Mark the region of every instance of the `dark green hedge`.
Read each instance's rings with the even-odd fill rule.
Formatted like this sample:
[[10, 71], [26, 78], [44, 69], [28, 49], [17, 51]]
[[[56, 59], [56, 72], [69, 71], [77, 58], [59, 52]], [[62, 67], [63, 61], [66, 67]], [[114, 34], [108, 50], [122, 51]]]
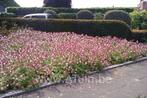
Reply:
[[13, 13], [7, 13], [4, 12], [0, 13], [0, 18], [3, 17], [3, 18], [6, 17], [13, 17], [17, 16]]
[[[45, 7], [42, 8], [40, 7], [41, 8], [37, 7], [26, 8], [24, 7], [8, 7], [6, 10], [7, 12], [16, 14], [18, 16], [22, 16], [27, 14], [36, 13], [42, 13], [46, 10], [53, 10], [57, 12], [58, 13], [76, 13], [81, 10], [83, 10], [83, 9], [78, 9], [64, 8], [59, 8]], [[84, 9], [84, 10], [89, 10], [94, 13], [98, 13], [99, 12], [104, 13], [109, 10], [123, 10], [127, 12], [131, 12], [135, 9], [133, 8], [88, 8]]]
[[59, 19], [76, 19], [76, 14], [74, 13], [59, 13], [58, 16]]
[[132, 30], [132, 35], [133, 33], [132, 38], [138, 40], [140, 42], [147, 42], [147, 30]]
[[109, 20], [105, 21], [87, 20], [76, 20], [68, 19], [64, 20], [60, 19], [42, 20], [35, 19], [29, 20], [23, 19], [11, 18], [4, 19], [0, 18], [0, 23], [3, 21], [5, 21], [5, 25], [9, 25], [6, 27], [10, 28], [12, 23], [12, 25], [17, 24], [19, 26], [26, 26], [31, 27], [36, 30], [38, 30], [50, 32], [73, 32], [85, 34], [95, 36], [104, 36], [109, 35], [121, 37], [126, 38], [130, 37], [131, 32], [129, 27], [123, 22], [119, 21], [115, 21]]

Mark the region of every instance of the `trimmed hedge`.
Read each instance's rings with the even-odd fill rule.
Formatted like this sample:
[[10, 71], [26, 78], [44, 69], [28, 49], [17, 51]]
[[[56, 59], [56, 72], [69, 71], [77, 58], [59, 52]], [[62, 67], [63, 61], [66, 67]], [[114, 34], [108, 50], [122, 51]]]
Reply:
[[104, 16], [104, 19], [107, 20], [120, 20], [126, 22], [130, 27], [131, 23], [131, 19], [129, 15], [130, 14], [122, 10], [111, 10], [107, 12], [106, 12]]
[[[45, 7], [41, 8], [43, 7], [33, 7], [29, 8], [23, 7], [8, 7], [6, 10], [7, 12], [16, 14], [18, 16], [23, 16], [27, 14], [36, 13], [42, 13], [46, 10], [53, 10], [58, 13], [76, 13], [81, 10], [83, 10], [83, 9], [79, 9], [67, 8], [59, 8]], [[85, 9], [84, 10], [89, 10], [94, 13], [100, 13], [98, 12], [104, 13], [108, 11], [109, 10], [123, 10], [127, 12], [131, 12], [135, 9], [133, 8], [87, 8]]]
[[79, 19], [93, 19], [94, 17], [93, 13], [91, 11], [87, 10], [81, 10], [76, 14], [76, 18]]
[[57, 13], [55, 11], [51, 10], [45, 10], [44, 13], [50, 14], [54, 17], [57, 17]]
[[133, 33], [132, 38], [139, 41], [140, 42], [147, 42], [147, 30], [132, 30], [132, 35]]
[[79, 20], [65, 19], [67, 20], [61, 19], [54, 19], [46, 20], [34, 19], [28, 20], [26, 19], [8, 18], [2, 19], [1, 17], [0, 22], [1, 24], [4, 20], [6, 24], [7, 22], [8, 28], [10, 28], [12, 23], [12, 25], [17, 24], [19, 26], [27, 26], [32, 28], [36, 30], [38, 30], [50, 32], [75, 32], [81, 34], [85, 34], [95, 36], [105, 36], [110, 35], [125, 38], [129, 38], [131, 34], [130, 28], [128, 27], [126, 23], [119, 21], [105, 20], [107, 21], [90, 20]]
[[59, 19], [76, 19], [76, 14], [74, 13], [59, 13], [58, 16]]
[[15, 14], [14, 13], [10, 13], [2, 12], [1, 14], [0, 12], [0, 17], [15, 17]]

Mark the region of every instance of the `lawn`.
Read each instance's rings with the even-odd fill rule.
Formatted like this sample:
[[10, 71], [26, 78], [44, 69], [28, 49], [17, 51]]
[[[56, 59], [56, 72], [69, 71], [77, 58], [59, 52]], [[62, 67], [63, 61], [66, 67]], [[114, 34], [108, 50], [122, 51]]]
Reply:
[[95, 37], [84, 35], [80, 35], [73, 32], [45, 32], [37, 31], [26, 29], [22, 30], [18, 30], [17, 32], [9, 34], [7, 37], [0, 37], [0, 92], [5, 91], [9, 89], [21, 89], [32, 88], [37, 87], [45, 82], [53, 81], [57, 81], [63, 79], [72, 74], [77, 74], [81, 76], [86, 73], [91, 71], [100, 70], [105, 67], [114, 64], [122, 63], [127, 61], [136, 59], [142, 57], [147, 56], [147, 45], [141, 43], [130, 41], [125, 40], [127, 39], [122, 39], [115, 37], [108, 36], [106, 37], [101, 37], [95, 36]]

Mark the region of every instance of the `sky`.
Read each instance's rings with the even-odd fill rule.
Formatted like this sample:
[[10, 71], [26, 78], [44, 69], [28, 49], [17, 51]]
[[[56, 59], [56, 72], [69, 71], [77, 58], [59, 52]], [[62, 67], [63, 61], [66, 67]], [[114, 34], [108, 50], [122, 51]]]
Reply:
[[[140, 0], [72, 0], [72, 7], [75, 8], [83, 8], [98, 7], [113, 7], [111, 6], [118, 7], [135, 7], [139, 4]], [[20, 6], [25, 7], [41, 7], [43, 4], [43, 0], [15, 0]]]

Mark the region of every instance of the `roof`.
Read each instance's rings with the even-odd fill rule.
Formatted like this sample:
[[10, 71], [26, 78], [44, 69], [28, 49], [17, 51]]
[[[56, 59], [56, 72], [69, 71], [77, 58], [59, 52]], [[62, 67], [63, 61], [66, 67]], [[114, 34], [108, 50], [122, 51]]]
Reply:
[[28, 14], [24, 16], [39, 16], [46, 15], [50, 15], [52, 14], [44, 13], [36, 13], [32, 14]]

